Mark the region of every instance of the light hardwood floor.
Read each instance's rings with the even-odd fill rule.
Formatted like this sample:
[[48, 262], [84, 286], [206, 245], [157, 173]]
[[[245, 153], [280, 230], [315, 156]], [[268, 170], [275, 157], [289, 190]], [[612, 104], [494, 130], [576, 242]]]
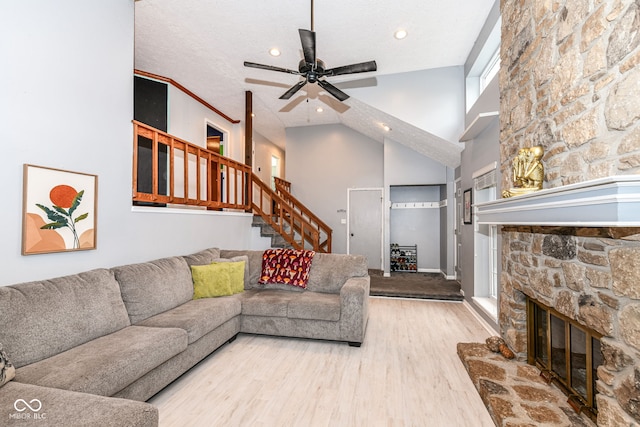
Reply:
[[490, 334], [463, 303], [381, 298], [371, 298], [370, 315], [364, 344], [359, 348], [349, 347], [346, 343], [247, 335], [242, 334], [232, 343], [224, 346], [149, 401], [160, 408], [160, 427], [231, 426], [270, 427], [293, 426], [444, 426], [494, 426], [492, 421], [456, 353], [456, 343], [461, 342], [482, 342]]

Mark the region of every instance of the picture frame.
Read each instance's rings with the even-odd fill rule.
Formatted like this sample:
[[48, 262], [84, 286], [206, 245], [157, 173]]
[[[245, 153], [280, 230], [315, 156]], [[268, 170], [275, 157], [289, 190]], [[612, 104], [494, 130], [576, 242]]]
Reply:
[[463, 192], [463, 224], [472, 224], [472, 189], [470, 188]]
[[23, 213], [22, 236], [22, 255], [27, 255], [88, 250], [97, 249], [97, 199], [98, 179], [96, 175], [27, 164], [23, 165]]

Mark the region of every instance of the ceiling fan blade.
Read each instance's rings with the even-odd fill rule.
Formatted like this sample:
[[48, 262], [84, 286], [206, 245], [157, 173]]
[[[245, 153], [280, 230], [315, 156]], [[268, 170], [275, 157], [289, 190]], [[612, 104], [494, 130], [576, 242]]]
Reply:
[[340, 90], [339, 89], [328, 82], [324, 80], [318, 80], [317, 82], [319, 85], [333, 96], [338, 99], [338, 100], [343, 101], [349, 98], [349, 95], [348, 95]]
[[326, 70], [323, 74], [325, 76], [334, 76], [338, 75], [359, 73], [366, 72], [377, 71], [377, 65], [375, 61], [366, 62], [338, 67]]
[[288, 73], [292, 74], [301, 75], [300, 71], [296, 71], [279, 67], [272, 66], [268, 65], [266, 65], [250, 62], [245, 61], [243, 66], [248, 67], [262, 69], [266, 70], [273, 71]]
[[283, 99], [285, 100], [290, 99], [292, 95], [293, 95], [303, 87], [307, 82], [307, 79], [299, 81], [296, 85], [293, 86], [278, 99]]
[[300, 36], [305, 62], [309, 64], [316, 64], [316, 41], [315, 32], [303, 29], [299, 29]]

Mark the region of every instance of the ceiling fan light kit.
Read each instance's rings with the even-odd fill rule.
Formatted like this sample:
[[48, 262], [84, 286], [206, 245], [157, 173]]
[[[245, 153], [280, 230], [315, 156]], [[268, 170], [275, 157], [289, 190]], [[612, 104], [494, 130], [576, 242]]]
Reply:
[[279, 99], [288, 100], [304, 86], [308, 83], [316, 83], [339, 101], [343, 101], [349, 98], [348, 95], [327, 81], [325, 78], [340, 75], [368, 72], [377, 71], [377, 65], [375, 61], [371, 61], [343, 66], [327, 69], [324, 62], [316, 57], [316, 34], [313, 30], [313, 0], [311, 3], [311, 26], [312, 30], [298, 29], [302, 46], [304, 58], [298, 63], [298, 71], [284, 68], [245, 61], [243, 66], [298, 75], [305, 78], [299, 81], [282, 95]]

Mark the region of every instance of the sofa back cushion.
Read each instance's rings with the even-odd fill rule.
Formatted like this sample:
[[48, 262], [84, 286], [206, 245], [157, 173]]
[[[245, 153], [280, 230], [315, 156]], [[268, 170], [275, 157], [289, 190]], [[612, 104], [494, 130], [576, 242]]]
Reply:
[[350, 277], [362, 277], [368, 275], [368, 265], [365, 257], [360, 255], [336, 254], [316, 253], [311, 266], [307, 288], [308, 291], [328, 293], [339, 293], [342, 286]]
[[262, 269], [263, 251], [255, 250], [220, 250], [220, 257], [225, 259], [236, 260], [240, 259], [236, 257], [246, 256], [248, 261], [245, 267], [244, 281], [245, 283], [244, 290], [255, 289], [264, 289], [266, 285], [259, 285], [258, 282], [259, 281]]
[[9, 359], [18, 368], [44, 359], [130, 325], [128, 314], [120, 294], [120, 289], [112, 272], [106, 269], [98, 269], [78, 274], [47, 280], [24, 283], [0, 288], [0, 340]]
[[[360, 255], [334, 254], [316, 253], [311, 264], [309, 279], [306, 290], [315, 292], [334, 293], [339, 293], [343, 284], [351, 277], [363, 277], [368, 275], [368, 266], [366, 258]], [[274, 289], [294, 291], [303, 291], [303, 289], [283, 284], [268, 284], [264, 285], [258, 283], [262, 270], [263, 251], [249, 250], [220, 250], [220, 257], [229, 258], [244, 255], [248, 256], [249, 274], [245, 274], [245, 289]]]
[[116, 267], [112, 269], [119, 284], [123, 300], [130, 318], [131, 324], [135, 324], [147, 318], [176, 307], [192, 299], [194, 290], [191, 272], [190, 268], [183, 257], [170, 257], [147, 262]]
[[189, 266], [200, 265], [207, 265], [212, 263], [216, 259], [220, 257], [220, 253], [219, 249], [215, 248], [209, 248], [196, 253], [184, 256], [185, 260]]

